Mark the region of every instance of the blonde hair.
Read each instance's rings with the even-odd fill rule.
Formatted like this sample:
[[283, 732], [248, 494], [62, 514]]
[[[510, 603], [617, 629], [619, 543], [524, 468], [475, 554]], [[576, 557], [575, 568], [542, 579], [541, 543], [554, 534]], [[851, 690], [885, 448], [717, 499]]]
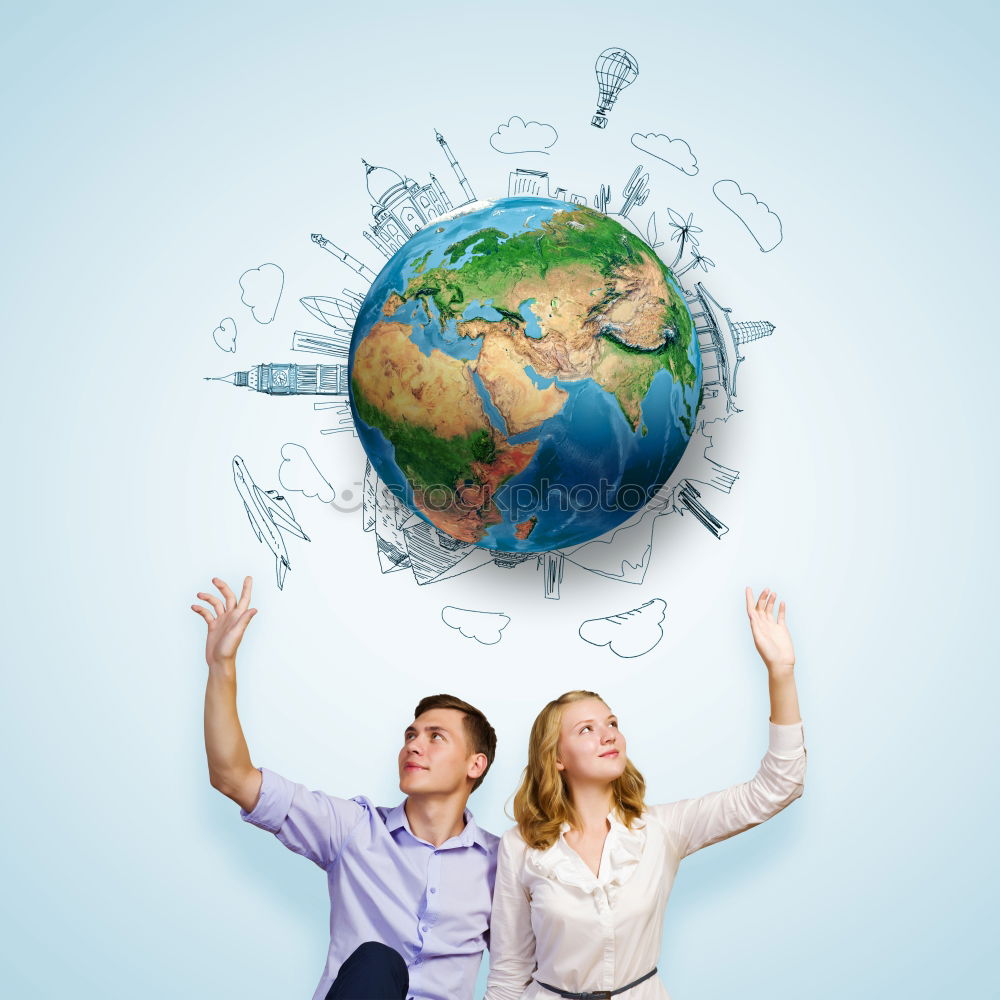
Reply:
[[[591, 698], [604, 702], [603, 698], [591, 691], [575, 689], [546, 704], [534, 722], [529, 739], [528, 762], [514, 798], [513, 811], [522, 838], [530, 847], [545, 849], [557, 841], [564, 821], [579, 829], [579, 818], [562, 772], [556, 766], [564, 706]], [[622, 822], [629, 828], [643, 814], [645, 786], [644, 778], [631, 762], [627, 760], [625, 772], [611, 783], [614, 805]]]

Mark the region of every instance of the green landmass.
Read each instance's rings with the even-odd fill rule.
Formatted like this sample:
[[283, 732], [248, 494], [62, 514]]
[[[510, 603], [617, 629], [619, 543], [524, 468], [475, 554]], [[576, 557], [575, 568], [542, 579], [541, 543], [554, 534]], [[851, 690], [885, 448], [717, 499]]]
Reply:
[[496, 447], [491, 433], [486, 429], [482, 429], [475, 432], [471, 436], [471, 442], [472, 454], [476, 461], [486, 464], [491, 464], [496, 458]]
[[495, 253], [503, 243], [508, 240], [507, 234], [493, 227], [478, 231], [446, 248], [444, 255], [449, 264], [454, 264], [470, 249], [475, 253], [486, 255]]
[[411, 424], [393, 420], [368, 401], [356, 379], [352, 379], [355, 404], [362, 420], [381, 431], [394, 446], [396, 463], [415, 488], [426, 490], [438, 485], [454, 492], [456, 482], [476, 481], [472, 468], [473, 461], [491, 462], [495, 459], [496, 447], [491, 432], [486, 429], [478, 429], [470, 434], [444, 439], [428, 429]]
[[[536, 273], [544, 277], [552, 266], [567, 267], [577, 264], [596, 269], [605, 280], [605, 293], [592, 309], [592, 316], [602, 313], [621, 293], [612, 284], [621, 267], [646, 261], [651, 252], [640, 239], [612, 219], [582, 205], [573, 210], [557, 211], [541, 228], [509, 237], [493, 227], [481, 230], [447, 247], [444, 258], [453, 264], [470, 248], [477, 252], [458, 270], [441, 265], [410, 279], [402, 299], [433, 299], [443, 323], [459, 317], [467, 301], [493, 299], [493, 307], [506, 319], [523, 326], [524, 319], [514, 302], [507, 300], [512, 289], [526, 273]], [[654, 362], [638, 377], [648, 387], [656, 370], [670, 367], [677, 379], [693, 385], [697, 373], [687, 356], [694, 330], [688, 310], [675, 294], [663, 301], [663, 328], [672, 332], [663, 348], [652, 352], [630, 347], [606, 335], [607, 342], [624, 351], [649, 358]], [[671, 271], [656, 254], [652, 254], [668, 287], [672, 277]]]
[[412, 267], [416, 274], [421, 274], [426, 266], [427, 261], [433, 250], [428, 250], [421, 258], [415, 259], [412, 263]]
[[687, 350], [691, 333], [689, 324], [686, 338], [682, 335], [667, 342], [663, 347], [652, 352], [627, 345], [610, 336], [603, 335], [605, 349], [612, 355], [631, 355], [628, 365], [618, 365], [613, 370], [618, 377], [614, 381], [602, 374], [600, 384], [614, 394], [626, 418], [634, 429], [633, 417], [629, 412], [628, 403], [632, 403], [635, 411], [645, 397], [657, 372], [662, 369], [670, 370], [672, 360], [674, 378], [693, 385], [697, 370], [688, 357]]
[[[440, 265], [411, 280], [403, 294], [404, 300], [422, 297], [433, 298], [440, 312], [443, 323], [461, 313], [453, 307], [463, 301], [494, 299], [494, 307], [516, 313], [517, 304], [506, 300], [509, 292], [525, 273], [533, 273], [545, 277], [550, 268], [580, 264], [596, 270], [609, 282], [621, 267], [644, 260], [649, 252], [640, 239], [622, 228], [617, 222], [584, 206], [558, 212], [540, 226], [541, 232], [534, 230], [508, 237], [494, 227], [481, 230], [449, 246], [445, 253], [446, 261], [454, 265], [470, 247], [477, 252], [458, 270]], [[464, 292], [460, 299], [453, 296], [456, 285]]]
[[505, 319], [519, 326], [524, 326], [526, 321], [524, 317], [520, 312], [516, 312], [500, 307], [494, 305], [493, 308]]
[[[442, 324], [459, 317], [469, 300], [490, 301], [503, 318], [523, 328], [525, 321], [509, 293], [525, 275], [545, 276], [551, 268], [581, 266], [597, 271], [604, 280], [604, 293], [589, 313], [595, 318], [624, 293], [614, 287], [622, 268], [643, 263], [652, 255], [668, 288], [672, 288], [673, 275], [667, 265], [637, 237], [611, 218], [584, 206], [558, 211], [537, 229], [509, 236], [495, 228], [484, 228], [448, 246], [442, 264], [410, 278], [401, 300], [421, 300], [429, 316], [429, 300], [436, 304]], [[657, 372], [666, 368], [681, 384], [694, 385], [697, 370], [688, 356], [694, 334], [691, 316], [679, 295], [660, 300], [666, 343], [652, 351], [622, 343], [610, 328], [599, 335], [610, 355], [628, 355], [627, 363], [612, 366], [613, 378], [602, 372], [602, 385], [614, 394], [631, 426], [638, 426], [629, 413], [637, 414]], [[416, 470], [415, 479], [426, 484], [439, 483], [444, 476], [456, 473], [447, 486], [467, 477], [469, 461], [492, 461], [478, 456], [494, 447], [490, 432], [478, 432], [478, 455], [471, 436], [442, 442], [426, 431], [397, 424], [391, 433], [378, 423], [386, 419], [378, 415], [368, 422], [380, 427]], [[451, 267], [469, 250], [474, 254], [458, 269]], [[683, 421], [690, 435], [693, 422], [689, 416]], [[426, 265], [427, 254], [416, 263]]]

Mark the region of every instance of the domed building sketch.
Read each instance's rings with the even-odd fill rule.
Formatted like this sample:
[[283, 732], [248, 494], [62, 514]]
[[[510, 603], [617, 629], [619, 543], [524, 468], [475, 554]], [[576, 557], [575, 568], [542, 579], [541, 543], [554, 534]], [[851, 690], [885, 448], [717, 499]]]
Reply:
[[474, 201], [475, 196], [468, 181], [443, 136], [435, 130], [436, 138], [455, 173], [466, 199], [457, 206], [452, 203], [440, 182], [432, 172], [429, 183], [421, 185], [409, 177], [404, 177], [391, 168], [373, 165], [364, 160], [367, 190], [373, 203], [373, 223], [364, 233], [365, 238], [387, 258], [391, 257], [410, 237], [436, 218], [456, 208]]

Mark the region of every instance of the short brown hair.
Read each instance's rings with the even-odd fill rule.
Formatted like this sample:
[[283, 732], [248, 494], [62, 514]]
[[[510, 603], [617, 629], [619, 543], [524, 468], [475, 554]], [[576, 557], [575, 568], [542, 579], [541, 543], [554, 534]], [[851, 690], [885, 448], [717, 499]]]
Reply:
[[449, 694], [438, 694], [423, 697], [414, 710], [415, 719], [425, 712], [435, 709], [452, 709], [463, 713], [464, 730], [468, 744], [476, 754], [483, 753], [487, 759], [487, 767], [475, 782], [472, 791], [479, 787], [486, 775], [495, 757], [497, 739], [495, 731], [484, 714], [469, 703]]

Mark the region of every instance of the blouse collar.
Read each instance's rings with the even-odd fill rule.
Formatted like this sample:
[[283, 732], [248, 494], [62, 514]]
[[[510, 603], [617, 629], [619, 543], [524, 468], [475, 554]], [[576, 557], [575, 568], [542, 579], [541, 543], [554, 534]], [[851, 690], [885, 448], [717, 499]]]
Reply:
[[645, 817], [635, 820], [631, 830], [619, 818], [616, 810], [612, 810], [607, 816], [610, 826], [602, 856], [599, 876], [595, 876], [580, 856], [565, 840], [565, 834], [571, 827], [567, 822], [562, 825], [558, 839], [546, 850], [529, 849], [526, 856], [527, 865], [545, 878], [592, 893], [602, 888], [611, 902], [618, 891], [631, 877], [641, 860], [645, 843]]

